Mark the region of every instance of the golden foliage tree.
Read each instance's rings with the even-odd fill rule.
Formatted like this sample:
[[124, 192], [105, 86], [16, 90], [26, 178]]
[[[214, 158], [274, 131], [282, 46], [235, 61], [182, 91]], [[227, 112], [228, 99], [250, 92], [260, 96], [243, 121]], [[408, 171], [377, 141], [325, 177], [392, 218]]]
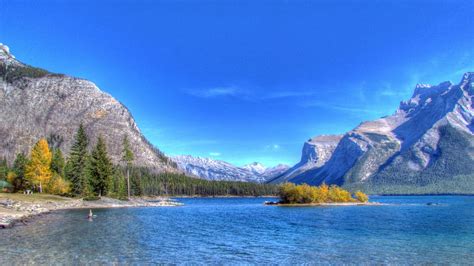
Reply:
[[332, 185], [329, 189], [329, 200], [332, 202], [353, 202], [354, 200], [351, 195], [348, 191], [341, 188], [335, 185]]
[[329, 193], [329, 186], [324, 183], [323, 184], [319, 186], [320, 199], [321, 201], [319, 202], [326, 202], [328, 201]]
[[360, 191], [357, 191], [355, 194], [355, 198], [360, 202], [368, 202], [369, 198], [368, 197], [366, 194]]
[[52, 154], [48, 146], [47, 139], [43, 138], [36, 143], [31, 152], [31, 158], [29, 162], [26, 167], [26, 172], [25, 174], [30, 183], [38, 187], [40, 193], [44, 192], [43, 191], [43, 186], [49, 183], [52, 176], [51, 166]]
[[63, 178], [58, 174], [57, 173], [53, 173], [53, 175], [49, 183], [48, 184], [47, 191], [50, 193], [60, 195], [65, 195], [71, 192], [71, 184]]
[[[356, 200], [352, 197], [350, 192], [335, 185], [328, 187], [325, 183], [320, 186], [310, 186], [306, 184], [298, 185], [291, 183], [286, 183], [280, 186], [279, 195], [282, 203], [296, 204], [319, 203], [325, 203], [332, 202], [336, 203], [343, 202], [353, 202]], [[363, 202], [365, 202], [369, 199], [368, 199]]]

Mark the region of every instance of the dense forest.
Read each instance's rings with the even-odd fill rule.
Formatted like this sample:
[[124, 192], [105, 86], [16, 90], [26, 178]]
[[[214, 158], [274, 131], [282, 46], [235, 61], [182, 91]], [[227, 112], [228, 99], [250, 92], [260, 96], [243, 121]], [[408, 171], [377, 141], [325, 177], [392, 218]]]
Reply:
[[74, 143], [66, 159], [60, 148], [49, 144], [55, 141], [44, 138], [40, 139], [34, 146], [28, 156], [22, 153], [17, 155], [15, 161], [10, 164], [4, 159], [0, 161], [0, 190], [8, 190], [14, 192], [22, 192], [31, 191], [69, 196], [82, 197], [86, 199], [96, 199], [102, 196], [107, 196], [122, 199], [126, 199], [132, 196], [158, 196], [162, 195], [171, 196], [183, 195], [192, 196], [222, 196], [226, 195], [241, 196], [252, 196], [275, 195], [279, 189], [276, 185], [258, 184], [244, 182], [210, 181], [190, 177], [177, 173], [157, 173], [151, 169], [138, 166], [133, 164], [134, 156], [126, 135], [123, 139], [122, 161], [118, 164], [113, 164], [108, 154], [106, 142], [102, 136], [98, 137], [97, 144], [93, 147], [89, 147], [89, 138], [81, 124], [75, 136]]

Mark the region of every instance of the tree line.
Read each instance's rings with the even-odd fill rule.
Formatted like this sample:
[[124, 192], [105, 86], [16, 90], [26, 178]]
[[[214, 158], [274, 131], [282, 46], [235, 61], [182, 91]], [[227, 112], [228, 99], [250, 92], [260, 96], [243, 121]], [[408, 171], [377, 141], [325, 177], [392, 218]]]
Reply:
[[[41, 138], [33, 147], [28, 156], [23, 153], [18, 153], [14, 161], [12, 167], [9, 167], [5, 159], [0, 163], [0, 180], [7, 180], [12, 186], [14, 192], [25, 191], [35, 191], [41, 193], [46, 192], [46, 193], [71, 196], [94, 197], [105, 195], [117, 196], [125, 193], [123, 175], [119, 175], [117, 166], [114, 166], [107, 152], [107, 146], [102, 136], [98, 137], [96, 145], [89, 152], [89, 139], [85, 132], [83, 125], [81, 124], [78, 129], [69, 155], [66, 160], [63, 153], [59, 147], [49, 146], [47, 138]], [[129, 161], [133, 160], [133, 154], [130, 150], [126, 135], [123, 140], [123, 159], [126, 163], [126, 169], [130, 166]]]
[[87, 199], [95, 199], [101, 196], [107, 196], [122, 199], [126, 199], [132, 196], [186, 195], [191, 196], [215, 196], [224, 195], [247, 196], [275, 195], [279, 188], [274, 185], [224, 181], [210, 181], [189, 177], [183, 174], [175, 173], [157, 173], [151, 169], [133, 165], [134, 156], [127, 136], [123, 136], [121, 164], [113, 164], [107, 150], [107, 146], [103, 137], [99, 136], [95, 147], [89, 147], [89, 139], [81, 123], [76, 133], [70, 152], [66, 159], [60, 148], [51, 144], [55, 141], [41, 138], [33, 147], [29, 154], [19, 153], [13, 163], [12, 167], [9, 167], [5, 159], [0, 162], [0, 180], [7, 180], [12, 186], [15, 193], [28, 190], [68, 196], [75, 196]]

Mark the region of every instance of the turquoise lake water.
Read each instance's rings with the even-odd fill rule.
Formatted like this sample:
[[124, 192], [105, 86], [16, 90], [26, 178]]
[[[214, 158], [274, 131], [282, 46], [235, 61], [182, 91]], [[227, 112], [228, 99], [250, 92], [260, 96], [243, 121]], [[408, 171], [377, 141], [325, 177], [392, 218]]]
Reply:
[[[290, 207], [264, 206], [262, 198], [177, 199], [186, 205], [178, 207], [110, 209], [94, 210], [98, 217], [92, 222], [86, 221], [87, 210], [76, 210], [56, 212], [36, 219], [26, 226], [17, 226], [11, 229], [0, 230], [0, 265], [32, 263], [44, 264], [59, 263], [74, 264], [92, 263], [160, 263], [183, 264], [189, 263], [212, 264], [314, 264], [322, 263], [339, 264], [421, 264], [425, 263], [474, 264], [474, 197], [462, 196], [400, 196], [396, 197], [372, 197], [370, 200], [393, 204], [385, 206]], [[438, 204], [428, 206], [429, 201]]]

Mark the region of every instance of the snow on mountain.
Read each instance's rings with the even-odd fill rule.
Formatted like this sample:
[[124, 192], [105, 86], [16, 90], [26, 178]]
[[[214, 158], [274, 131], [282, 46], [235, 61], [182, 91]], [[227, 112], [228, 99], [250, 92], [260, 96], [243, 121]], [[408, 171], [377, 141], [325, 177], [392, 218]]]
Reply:
[[207, 180], [215, 180], [236, 181], [249, 182], [262, 183], [282, 173], [288, 169], [288, 166], [280, 164], [274, 167], [268, 168], [261, 164], [256, 162], [246, 165], [242, 167], [238, 167], [227, 162], [219, 160], [214, 160], [209, 158], [195, 157], [188, 155], [181, 155], [170, 158], [175, 162], [176, 162], [179, 168], [188, 174]]
[[393, 115], [384, 117], [377, 120], [364, 122], [354, 129], [341, 136], [323, 136], [314, 138], [303, 144], [302, 161], [281, 175], [269, 180], [270, 183], [292, 182], [318, 185], [322, 183], [343, 185], [366, 189], [378, 193], [405, 193], [409, 190], [418, 193], [460, 193], [473, 192], [469, 188], [474, 189], [474, 113], [474, 72], [467, 72], [459, 84], [444, 82], [436, 86], [423, 84], [416, 86], [413, 95], [409, 100], [401, 102], [399, 108]]
[[261, 175], [266, 171], [266, 167], [262, 164], [257, 162], [252, 162], [254, 163], [248, 164], [242, 167], [243, 168], [248, 170], [256, 174], [257, 175]]

